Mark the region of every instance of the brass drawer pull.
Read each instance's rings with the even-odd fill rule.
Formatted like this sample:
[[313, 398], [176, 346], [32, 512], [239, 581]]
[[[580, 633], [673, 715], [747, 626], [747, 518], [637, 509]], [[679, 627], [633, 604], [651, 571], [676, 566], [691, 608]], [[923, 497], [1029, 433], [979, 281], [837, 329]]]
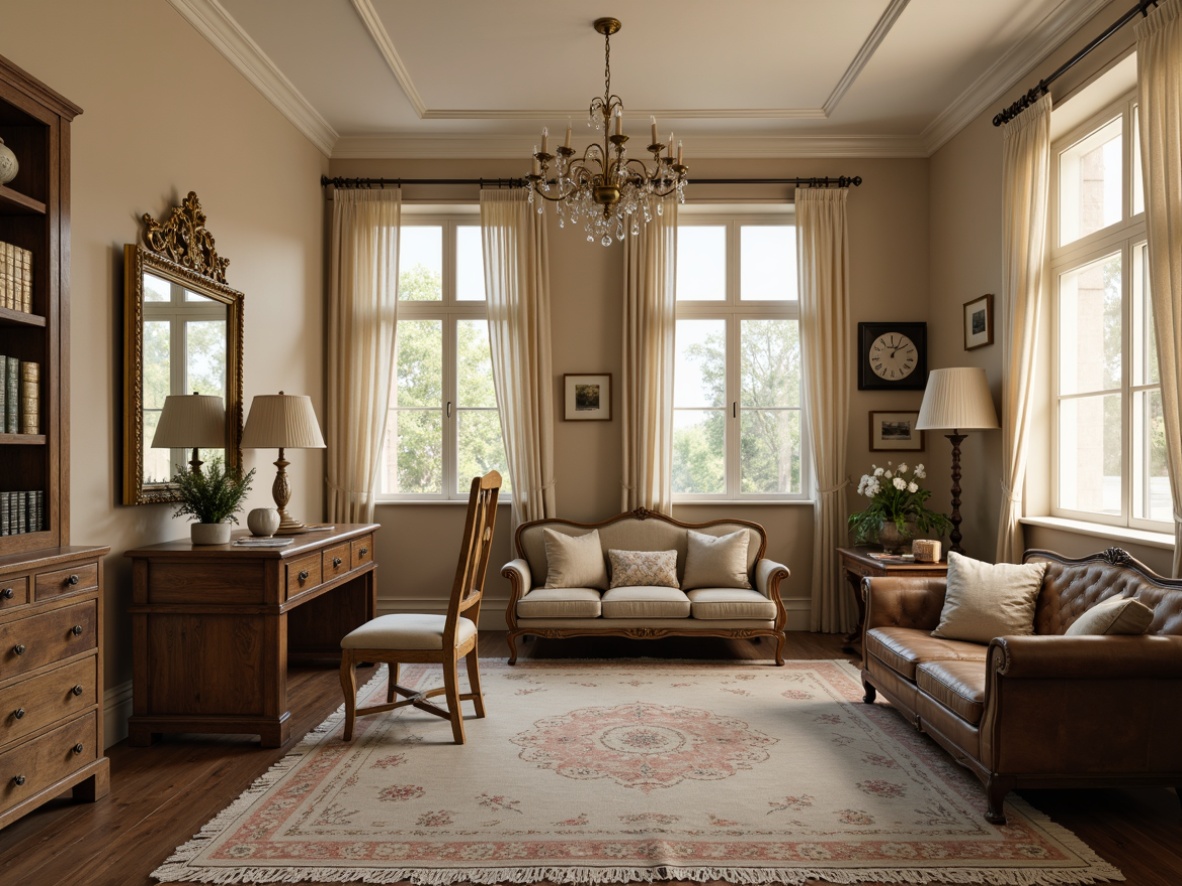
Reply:
[[301, 570], [298, 574], [298, 579], [301, 583], [307, 580], [310, 574], [308, 570]]
[[13, 588], [9, 587], [3, 589], [0, 593], [0, 597], [6, 600], [10, 600], [14, 598], [14, 592]]
[[83, 686], [79, 684], [80, 685], [75, 685], [71, 691], [74, 696], [80, 696], [83, 694], [84, 690]]
[[14, 719], [18, 720], [23, 719], [26, 713], [25, 709], [21, 708], [17, 708], [13, 713]]
[[77, 585], [80, 581], [80, 577], [76, 574], [72, 574], [67, 578], [67, 583], [72, 586]]
[[84, 630], [82, 625], [74, 625], [71, 629], [71, 633], [75, 636], [81, 636]]
[[12, 650], [14, 654], [19, 656], [24, 654], [26, 648], [24, 644], [17, 644]]
[[334, 568], [339, 568], [343, 562], [340, 557], [333, 557], [332, 563]]
[[368, 547], [367, 547], [362, 546], [359, 550], [360, 555], [363, 556], [367, 555], [369, 551]]
[[26, 783], [26, 779], [24, 775], [15, 775], [12, 780], [14, 784], [18, 786], [22, 786]]

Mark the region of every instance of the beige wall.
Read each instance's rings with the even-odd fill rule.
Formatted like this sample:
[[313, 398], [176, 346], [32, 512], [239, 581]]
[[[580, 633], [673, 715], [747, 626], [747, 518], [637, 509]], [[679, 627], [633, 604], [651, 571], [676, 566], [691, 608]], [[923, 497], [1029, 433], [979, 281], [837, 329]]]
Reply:
[[[849, 194], [853, 320], [926, 320], [929, 287], [927, 161], [846, 159], [837, 160], [691, 161], [691, 200], [783, 200], [790, 195], [790, 187], [693, 185], [693, 178], [748, 178], [861, 175], [865, 182]], [[561, 415], [559, 387], [563, 372], [611, 372], [618, 381], [621, 363], [622, 253], [618, 246], [607, 248], [588, 242], [580, 230], [559, 230], [553, 213], [549, 212], [554, 377], [549, 380], [557, 415]], [[455, 552], [443, 539], [457, 539], [462, 525], [462, 505], [379, 505], [378, 559], [383, 565], [380, 608], [437, 608], [451, 583]], [[616, 420], [602, 423], [556, 423], [556, 490], [561, 516], [582, 521], [600, 521], [620, 511], [621, 442], [617, 398]], [[675, 517], [693, 522], [726, 516], [756, 520], [769, 531], [768, 556], [787, 564], [792, 574], [783, 589], [792, 628], [807, 629], [812, 582], [812, 509], [810, 505], [685, 505], [674, 508]], [[522, 161], [333, 161], [331, 175], [416, 178], [443, 177], [470, 178], [520, 175], [527, 168], [528, 144], [523, 140]], [[849, 437], [850, 469], [855, 478], [869, 468], [868, 411], [918, 408], [922, 392], [852, 392]], [[496, 567], [490, 572], [483, 620], [487, 627], [501, 626], [508, 585]], [[476, 188], [406, 186], [405, 201], [476, 200]], [[494, 567], [505, 560], [510, 551], [508, 510], [502, 512]], [[438, 562], [416, 556], [416, 552], [441, 548]], [[852, 347], [857, 325], [848, 330]]]
[[[122, 311], [122, 245], [137, 241], [143, 212], [161, 218], [191, 189], [198, 194], [220, 253], [230, 259], [226, 280], [245, 294], [245, 396], [282, 389], [310, 393], [319, 408], [322, 396], [322, 235], [320, 175], [327, 160], [166, 3], [150, 0], [55, 0], [51, 3], [6, 3], [0, 33], [0, 53], [83, 108], [72, 129], [71, 324], [70, 408], [71, 416], [71, 541], [112, 546], [104, 567], [107, 708], [125, 706], [130, 675], [130, 568], [124, 550], [187, 535], [188, 524], [175, 519], [165, 505], [126, 507], [118, 504], [121, 489]], [[323, 508], [321, 452], [290, 452], [294, 513], [319, 519]], [[274, 453], [246, 452], [246, 464], [260, 469], [247, 507], [269, 505]], [[107, 740], [113, 743], [125, 733], [122, 717], [108, 717]]]

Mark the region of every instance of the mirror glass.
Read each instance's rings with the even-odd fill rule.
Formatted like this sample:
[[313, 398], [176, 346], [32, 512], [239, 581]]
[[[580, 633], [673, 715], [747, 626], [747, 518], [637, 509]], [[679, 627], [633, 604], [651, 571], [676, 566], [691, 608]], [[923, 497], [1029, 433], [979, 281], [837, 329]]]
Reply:
[[230, 467], [241, 466], [242, 388], [242, 293], [138, 244], [125, 247], [125, 327], [124, 504], [139, 504], [177, 501], [175, 487], [169, 480], [179, 470], [187, 470], [192, 449], [151, 448], [166, 396], [173, 394], [211, 394], [221, 396], [227, 410], [225, 449], [199, 449], [202, 462], [221, 456]]

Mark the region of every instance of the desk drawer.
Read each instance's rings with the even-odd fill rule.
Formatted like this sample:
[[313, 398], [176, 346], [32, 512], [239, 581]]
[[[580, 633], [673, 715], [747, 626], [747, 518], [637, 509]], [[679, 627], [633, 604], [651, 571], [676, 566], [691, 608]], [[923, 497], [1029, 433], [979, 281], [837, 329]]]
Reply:
[[29, 602], [29, 577], [25, 575], [17, 575], [0, 579], [0, 612], [4, 611]]
[[96, 736], [96, 714], [93, 712], [0, 755], [0, 812], [16, 805], [98, 759], [98, 750], [95, 746]]
[[97, 656], [90, 657], [49, 671], [0, 691], [0, 746], [38, 731], [46, 726], [86, 710], [95, 704], [97, 680]]
[[90, 563], [78, 564], [68, 569], [36, 575], [35, 584], [35, 596], [37, 601], [42, 601], [70, 593], [77, 593], [96, 589], [98, 585], [98, 563]]
[[351, 564], [354, 569], [373, 561], [374, 555], [372, 535], [367, 535], [352, 541], [350, 546], [351, 556]]
[[350, 544], [346, 542], [327, 549], [323, 552], [323, 574], [326, 581], [348, 572], [351, 568], [350, 557]]
[[0, 681], [31, 672], [38, 668], [96, 648], [98, 643], [97, 601], [91, 601], [0, 624]]
[[294, 561], [286, 566], [286, 598], [289, 599], [322, 583], [321, 558], [320, 554], [316, 553]]

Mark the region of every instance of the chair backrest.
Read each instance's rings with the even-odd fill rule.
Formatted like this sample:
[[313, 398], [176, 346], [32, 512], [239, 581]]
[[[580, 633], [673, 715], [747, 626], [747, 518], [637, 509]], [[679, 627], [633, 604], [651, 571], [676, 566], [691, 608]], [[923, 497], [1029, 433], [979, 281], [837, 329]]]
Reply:
[[491, 471], [482, 477], [472, 478], [465, 525], [455, 579], [451, 593], [445, 627], [445, 636], [454, 639], [459, 616], [464, 615], [478, 624], [480, 603], [486, 578], [496, 520], [496, 510], [502, 478], [498, 472]]

